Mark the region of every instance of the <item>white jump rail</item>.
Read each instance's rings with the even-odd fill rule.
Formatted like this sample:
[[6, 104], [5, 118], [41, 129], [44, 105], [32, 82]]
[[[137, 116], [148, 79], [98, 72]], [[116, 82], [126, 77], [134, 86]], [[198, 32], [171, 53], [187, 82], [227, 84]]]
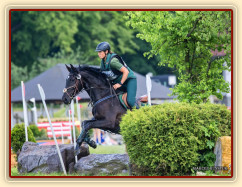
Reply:
[[22, 95], [23, 109], [24, 116], [25, 130], [25, 140], [27, 143], [28, 139], [28, 129], [27, 131], [28, 123], [27, 110], [25, 98], [25, 86], [23, 81], [21, 81]]
[[148, 97], [148, 104], [151, 105], [151, 97], [150, 93], [152, 88], [152, 84], [151, 79], [149, 74], [147, 74], [146, 77], [146, 85]]
[[[72, 99], [71, 104], [71, 108], [72, 120], [73, 130], [73, 134], [74, 148], [76, 147], [76, 142], [75, 127], [74, 112], [74, 102]], [[75, 156], [75, 161], [77, 164], [77, 156]]]
[[62, 157], [62, 155], [61, 155], [59, 147], [56, 139], [55, 132], [54, 132], [50, 117], [48, 111], [45, 101], [45, 94], [43, 89], [39, 83], [38, 86], [38, 87], [42, 101], [46, 112], [47, 117], [49, 121], [49, 122], [52, 132], [55, 143], [57, 149], [58, 155], [60, 159], [61, 164], [64, 174], [67, 175], [66, 171]]

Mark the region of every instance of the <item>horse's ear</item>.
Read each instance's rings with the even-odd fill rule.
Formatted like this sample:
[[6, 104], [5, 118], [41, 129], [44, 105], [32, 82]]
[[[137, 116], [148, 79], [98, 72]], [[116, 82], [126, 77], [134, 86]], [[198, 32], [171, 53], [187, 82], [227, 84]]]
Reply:
[[71, 68], [65, 64], [66, 67], [69, 72], [71, 71]]
[[77, 72], [77, 70], [71, 63], [70, 65], [73, 72]]

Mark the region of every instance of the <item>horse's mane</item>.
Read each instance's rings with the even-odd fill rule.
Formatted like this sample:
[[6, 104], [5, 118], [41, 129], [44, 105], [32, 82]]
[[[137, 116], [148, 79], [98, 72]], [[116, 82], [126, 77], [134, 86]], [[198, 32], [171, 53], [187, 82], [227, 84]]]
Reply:
[[78, 71], [81, 71], [79, 72], [83, 71], [88, 72], [88, 73], [93, 75], [95, 77], [103, 82], [108, 85], [108, 80], [106, 74], [103, 73], [99, 70], [101, 69], [96, 67], [85, 65], [80, 66], [78, 67]]

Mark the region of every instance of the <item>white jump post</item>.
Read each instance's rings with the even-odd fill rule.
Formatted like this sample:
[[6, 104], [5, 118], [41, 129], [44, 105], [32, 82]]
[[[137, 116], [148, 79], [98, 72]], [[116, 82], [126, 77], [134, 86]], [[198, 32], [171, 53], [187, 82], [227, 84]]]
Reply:
[[77, 108], [78, 120], [80, 123], [80, 130], [81, 128], [81, 114], [80, 107], [78, 103], [78, 102], [81, 98], [78, 96], [76, 96], [76, 102]]
[[25, 98], [25, 88], [24, 83], [25, 82], [21, 81], [22, 93], [23, 110], [24, 116], [25, 130], [25, 138], [27, 143], [28, 139], [28, 133], [27, 129], [28, 125], [27, 110]]
[[147, 74], [146, 77], [146, 83], [148, 98], [148, 104], [151, 105], [151, 97], [150, 93], [152, 88], [151, 77], [150, 79], [150, 74]]
[[62, 140], [62, 144], [64, 144], [63, 129], [62, 122], [61, 124], [61, 132]]
[[56, 138], [55, 134], [51, 121], [47, 107], [45, 101], [45, 94], [43, 89], [40, 85], [39, 83], [38, 86], [38, 87], [41, 97], [46, 113], [47, 117], [48, 118], [52, 133], [55, 143], [57, 149], [58, 155], [60, 159], [61, 165], [65, 175], [67, 175], [63, 160], [60, 151]]
[[33, 104], [33, 108], [31, 109], [34, 113], [34, 119], [36, 126], [38, 125], [37, 120], [38, 122], [37, 117], [37, 110], [36, 105], [35, 98], [31, 98], [30, 100]]
[[15, 124], [14, 124], [13, 111], [13, 104], [11, 102], [11, 130], [12, 130]]
[[72, 138], [71, 125], [71, 110], [68, 111], [69, 115], [69, 119], [70, 131], [71, 144], [73, 144]]
[[[73, 134], [74, 148], [76, 147], [76, 142], [75, 127], [74, 112], [74, 102], [72, 99], [71, 104], [71, 108], [72, 120], [73, 130]], [[75, 160], [77, 164], [77, 156], [75, 156]]]

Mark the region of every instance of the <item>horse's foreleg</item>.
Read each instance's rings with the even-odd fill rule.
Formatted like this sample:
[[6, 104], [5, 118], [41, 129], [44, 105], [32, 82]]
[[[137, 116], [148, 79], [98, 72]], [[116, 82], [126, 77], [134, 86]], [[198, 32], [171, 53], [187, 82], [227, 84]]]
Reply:
[[95, 149], [97, 146], [95, 141], [91, 140], [89, 133], [88, 131], [83, 141], [85, 142], [90, 146]]
[[90, 140], [88, 133], [88, 130], [90, 130], [85, 128], [85, 124], [89, 123], [90, 122], [95, 121], [94, 117], [92, 120], [87, 120], [83, 121], [81, 126], [82, 128], [82, 130], [79, 136], [76, 141], [77, 143], [81, 144], [84, 140], [84, 139], [88, 141]]
[[88, 132], [89, 129], [85, 128], [85, 124], [87, 124], [87, 123], [95, 121], [95, 119], [91, 119], [93, 120], [89, 120], [83, 121], [82, 126], [82, 130], [76, 141], [77, 144], [75, 150], [75, 155], [77, 155], [80, 151], [80, 147], [83, 142], [85, 142], [89, 145], [94, 148], [96, 148], [96, 143], [92, 140], [91, 140], [89, 135]]
[[83, 141], [87, 140], [87, 142], [90, 146], [94, 145], [95, 142], [91, 140], [90, 139], [88, 136], [88, 131], [93, 128], [104, 129], [110, 129], [114, 128], [114, 122], [107, 120], [87, 120], [89, 121], [84, 121], [82, 125], [82, 131], [77, 139], [77, 144], [75, 150], [75, 154], [78, 154], [80, 149], [79, 147], [80, 147]]
[[84, 140], [85, 136], [86, 136], [87, 132], [85, 132], [82, 128], [82, 130], [79, 136], [76, 141], [76, 146], [74, 152], [75, 156], [77, 156], [80, 152], [80, 147], [81, 145]]

